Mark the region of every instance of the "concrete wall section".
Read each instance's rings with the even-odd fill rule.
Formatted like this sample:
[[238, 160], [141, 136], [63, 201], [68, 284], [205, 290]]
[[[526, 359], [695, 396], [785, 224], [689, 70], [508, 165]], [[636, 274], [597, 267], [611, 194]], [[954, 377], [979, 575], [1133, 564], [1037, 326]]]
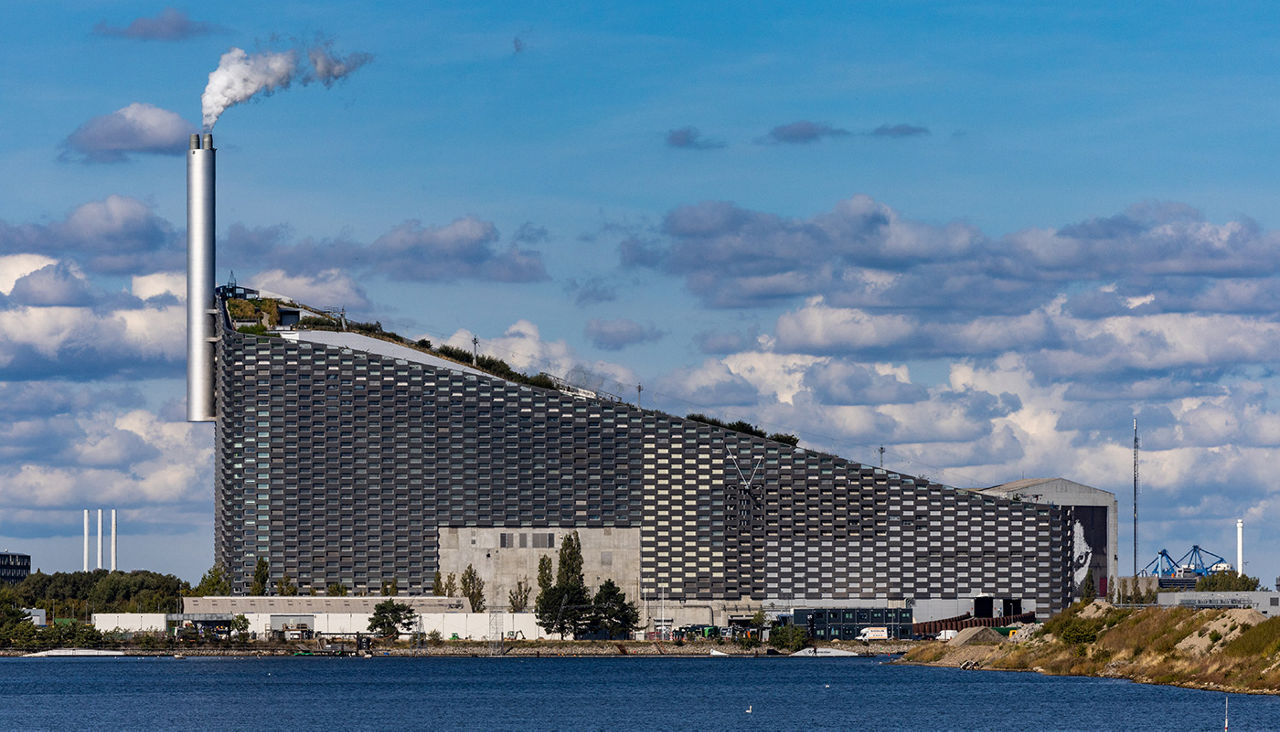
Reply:
[[93, 613], [92, 618], [92, 625], [101, 632], [120, 631], [132, 633], [137, 632], [164, 632], [166, 628], [166, 614], [162, 613]]
[[[491, 613], [427, 613], [419, 615], [411, 633], [402, 633], [401, 638], [408, 639], [412, 632], [423, 633], [438, 631], [446, 641], [455, 635], [461, 640], [495, 640], [517, 631], [523, 639], [546, 637], [538, 626], [532, 613], [503, 613], [498, 615], [496, 623]], [[369, 635], [368, 626], [372, 613], [320, 613], [309, 617], [309, 625], [314, 632], [329, 636], [351, 637], [357, 634]], [[250, 624], [250, 630], [262, 636], [278, 626], [279, 616], [262, 613], [254, 613], [246, 616]], [[494, 637], [490, 638], [491, 626]]]
[[464, 598], [453, 598], [413, 595], [385, 596], [320, 596], [299, 595], [295, 596], [215, 596], [182, 598], [183, 613], [215, 613], [238, 614], [264, 613], [285, 614], [354, 613], [372, 613], [376, 605], [388, 599], [408, 605], [417, 613], [448, 612], [470, 612], [469, 601]]
[[510, 590], [522, 579], [532, 588], [529, 599], [531, 609], [537, 595], [537, 571], [541, 556], [551, 556], [554, 572], [563, 538], [572, 531], [577, 531], [582, 548], [584, 582], [592, 590], [610, 578], [633, 600], [639, 596], [641, 530], [637, 528], [591, 528], [563, 529], [516, 526], [492, 528], [464, 527], [442, 527], [438, 528], [439, 566], [445, 575], [453, 573], [459, 578], [468, 565], [473, 566], [485, 583], [486, 610], [507, 609]]

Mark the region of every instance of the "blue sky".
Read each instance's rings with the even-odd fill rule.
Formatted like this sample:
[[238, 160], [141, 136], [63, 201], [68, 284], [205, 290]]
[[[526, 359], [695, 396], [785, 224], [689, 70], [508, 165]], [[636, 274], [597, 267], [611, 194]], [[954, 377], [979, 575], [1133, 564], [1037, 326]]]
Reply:
[[[211, 428], [182, 422], [184, 135], [201, 123], [201, 94], [225, 52], [301, 54], [293, 86], [227, 109], [217, 123], [219, 276], [282, 292], [434, 341], [470, 342], [527, 370], [582, 376], [675, 413], [702, 411], [798, 434], [806, 445], [874, 463], [883, 443], [886, 466], [965, 488], [1058, 474], [1120, 494], [1122, 519], [1130, 513], [1132, 417], [1144, 428], [1142, 561], [1164, 546], [1177, 556], [1196, 543], [1234, 559], [1234, 518], [1246, 518], [1246, 570], [1269, 583], [1280, 571], [1279, 502], [1270, 476], [1280, 454], [1277, 191], [1277, 15], [1274, 5], [954, 3], [558, 4], [554, 9], [498, 4], [221, 3], [206, 5], [14, 2], [6, 6], [7, 41], [0, 50], [0, 164], [7, 173], [0, 222], [0, 547], [28, 551], [44, 570], [78, 568], [81, 507], [121, 509], [121, 562], [195, 577], [211, 563]], [[308, 50], [321, 47], [337, 60], [370, 59], [330, 85], [306, 82]], [[1121, 568], [1129, 570], [1129, 522], [1122, 520]]]

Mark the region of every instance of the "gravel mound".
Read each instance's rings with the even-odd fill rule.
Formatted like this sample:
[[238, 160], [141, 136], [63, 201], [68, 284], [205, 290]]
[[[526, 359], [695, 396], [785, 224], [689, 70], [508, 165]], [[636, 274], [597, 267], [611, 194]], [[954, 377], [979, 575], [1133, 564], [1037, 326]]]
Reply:
[[988, 627], [970, 627], [959, 631], [956, 636], [946, 643], [950, 646], [983, 645], [988, 645], [1004, 643], [1006, 639], [1004, 635]]

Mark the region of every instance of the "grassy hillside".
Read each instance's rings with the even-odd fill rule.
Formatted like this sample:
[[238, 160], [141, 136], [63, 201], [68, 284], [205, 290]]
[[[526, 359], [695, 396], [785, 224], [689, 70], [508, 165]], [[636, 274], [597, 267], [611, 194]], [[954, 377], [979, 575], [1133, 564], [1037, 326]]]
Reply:
[[1077, 604], [1045, 624], [1040, 631], [1024, 642], [957, 646], [937, 642], [913, 650], [903, 658], [908, 662], [1005, 670], [1030, 670], [1048, 674], [1120, 677], [1143, 682], [1280, 694], [1280, 617], [1268, 619], [1253, 610], [1194, 610], [1186, 608], [1117, 608], [1100, 601], [1089, 605]]

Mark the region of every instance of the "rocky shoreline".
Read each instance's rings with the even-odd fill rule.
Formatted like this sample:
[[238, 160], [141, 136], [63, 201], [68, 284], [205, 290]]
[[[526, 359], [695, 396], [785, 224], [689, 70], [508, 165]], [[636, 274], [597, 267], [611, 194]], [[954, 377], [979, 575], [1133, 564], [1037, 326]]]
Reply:
[[964, 632], [951, 641], [926, 643], [908, 652], [898, 663], [979, 670], [1026, 671], [1052, 675], [1069, 675], [1127, 679], [1141, 683], [1250, 694], [1280, 694], [1280, 618], [1269, 619], [1253, 610], [1195, 610], [1188, 608], [1118, 608], [1101, 601], [1074, 606], [1019, 642]]

